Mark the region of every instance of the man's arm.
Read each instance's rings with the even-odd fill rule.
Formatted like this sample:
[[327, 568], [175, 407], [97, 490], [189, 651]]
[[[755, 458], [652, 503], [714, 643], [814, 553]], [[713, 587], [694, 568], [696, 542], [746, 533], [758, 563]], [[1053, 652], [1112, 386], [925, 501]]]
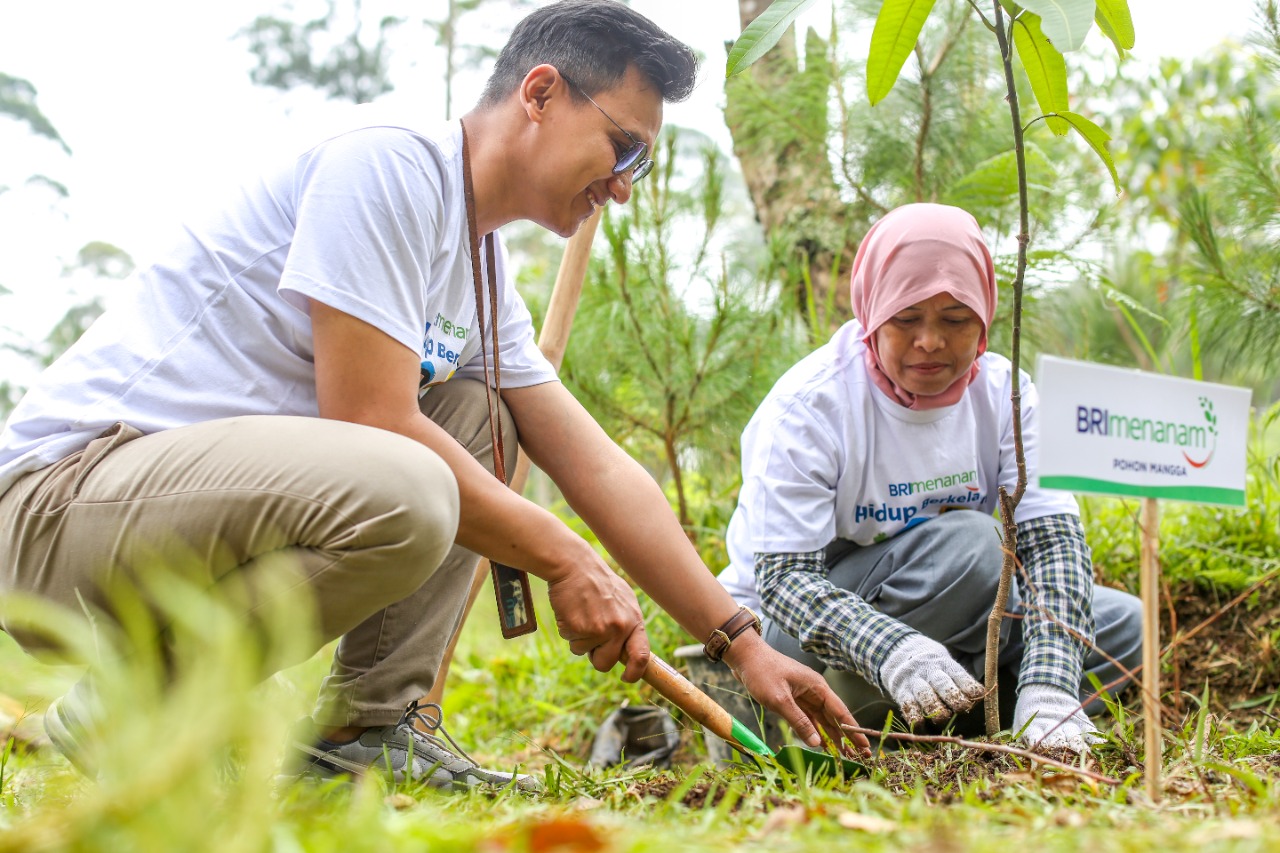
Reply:
[[610, 439], [570, 392], [559, 382], [503, 391], [519, 429], [521, 445], [531, 462], [547, 473], [560, 489], [568, 503], [598, 537], [606, 549], [651, 597], [696, 638], [703, 639], [737, 611], [737, 606], [700, 561], [661, 490], [645, 470]]
[[421, 413], [416, 402], [420, 367], [416, 353], [367, 323], [313, 300], [311, 308], [319, 414], [323, 417], [369, 425], [404, 435], [432, 449], [448, 464], [458, 482], [461, 510], [457, 542], [489, 559], [526, 570], [548, 581], [562, 593], [555, 603], [557, 624], [576, 655], [597, 649], [592, 658], [611, 667], [620, 658], [628, 661], [626, 673], [631, 680], [639, 679], [649, 654], [640, 609], [632, 591], [598, 556], [590, 545], [547, 511], [515, 494], [480, 465], [454, 438]]
[[[585, 409], [559, 382], [503, 391], [519, 429], [521, 444], [531, 460], [552, 478], [568, 502], [637, 583], [692, 636], [701, 642], [737, 611], [737, 605], [701, 561], [654, 479], [606, 435]], [[817, 729], [820, 725], [839, 743], [844, 736], [839, 725], [854, 723], [851, 715], [816, 672], [770, 649], [756, 633], [747, 631], [734, 641], [724, 659], [755, 698], [787, 719], [799, 736], [815, 746], [820, 740]], [[866, 739], [854, 739], [859, 747], [867, 748]], [[609, 669], [593, 656], [597, 669]]]

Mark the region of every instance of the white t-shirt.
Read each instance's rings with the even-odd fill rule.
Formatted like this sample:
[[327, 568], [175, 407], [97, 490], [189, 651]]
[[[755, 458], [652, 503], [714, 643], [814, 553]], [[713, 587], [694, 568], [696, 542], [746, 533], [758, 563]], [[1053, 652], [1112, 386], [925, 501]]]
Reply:
[[[890, 399], [867, 376], [860, 325], [852, 321], [839, 329], [830, 342], [800, 361], [782, 376], [752, 417], [742, 436], [743, 486], [726, 535], [730, 564], [718, 578], [738, 602], [760, 610], [753, 565], [755, 553], [810, 553], [824, 548], [838, 538], [869, 546], [951, 509], [970, 509], [989, 514], [995, 512], [998, 486], [1014, 491], [1017, 477], [1010, 396], [1012, 366], [1005, 357], [988, 352], [980, 358], [981, 370], [960, 401], [951, 407], [912, 411]], [[1017, 522], [1060, 513], [1078, 514], [1078, 506], [1070, 493], [1040, 490], [1030, 483], [1014, 514]], [[1034, 480], [1038, 445], [1036, 392], [1028, 377], [1022, 374], [1023, 442], [1030, 480]]]
[[[128, 291], [38, 381], [13, 412], [0, 436], [0, 495], [21, 476], [77, 451], [120, 420], [146, 433], [241, 414], [318, 416], [309, 299], [317, 300], [367, 322], [420, 355], [424, 385], [437, 384], [456, 374], [483, 377], [462, 179], [460, 124], [426, 126], [374, 106], [350, 109], [341, 122], [269, 163], [257, 176], [234, 189], [231, 199], [209, 218], [185, 225], [167, 253], [132, 279]], [[554, 370], [536, 347], [530, 315], [506, 272], [506, 255], [498, 239], [498, 323], [504, 387], [525, 387], [557, 379]]]

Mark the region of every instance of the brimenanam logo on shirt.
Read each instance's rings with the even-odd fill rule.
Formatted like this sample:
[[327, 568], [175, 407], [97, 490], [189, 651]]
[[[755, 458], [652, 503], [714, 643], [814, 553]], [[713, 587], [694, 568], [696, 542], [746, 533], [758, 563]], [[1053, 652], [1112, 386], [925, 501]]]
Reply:
[[[1150, 444], [1175, 446], [1188, 464], [1197, 469], [1207, 466], [1216, 451], [1218, 435], [1217, 420], [1212, 400], [1202, 395], [1198, 399], [1205, 425], [1184, 421], [1153, 419], [1144, 415], [1116, 411], [1112, 409], [1081, 406], [1076, 406], [1076, 432], [1088, 435], [1123, 439]], [[1152, 471], [1159, 473], [1178, 473], [1164, 469], [1179, 467], [1153, 460], [1135, 459], [1115, 459], [1113, 465], [1125, 470]]]
[[[446, 381], [452, 376], [454, 370], [450, 369], [447, 375], [437, 381], [437, 371], [434, 361], [439, 360], [456, 367], [469, 334], [468, 327], [445, 318], [438, 312], [434, 322], [426, 322], [424, 330], [424, 340], [421, 365], [422, 377], [419, 387]], [[431, 334], [434, 327], [436, 334]]]
[[[460, 340], [465, 343], [469, 333], [469, 329], [465, 326], [456, 323], [445, 318], [439, 312], [436, 317], [435, 324], [442, 335]], [[430, 330], [431, 326], [429, 323], [427, 329]]]
[[[954, 508], [982, 501], [983, 495], [976, 483], [978, 479], [977, 471], [972, 469], [926, 479], [889, 484], [890, 497], [902, 497], [916, 495], [933, 495], [921, 501], [919, 506], [896, 506], [885, 503], [870, 503], [858, 505], [854, 509], [855, 524], [870, 520], [882, 523], [902, 521], [908, 528], [924, 519], [915, 517], [923, 510], [931, 506]], [[939, 491], [953, 489], [962, 486], [963, 490], [937, 495]]]
[[942, 489], [952, 488], [954, 486], [963, 485], [971, 491], [978, 491], [978, 487], [970, 484], [976, 483], [978, 475], [976, 470], [969, 470], [924, 480], [889, 484], [889, 493], [891, 497], [904, 496], [932, 492]]

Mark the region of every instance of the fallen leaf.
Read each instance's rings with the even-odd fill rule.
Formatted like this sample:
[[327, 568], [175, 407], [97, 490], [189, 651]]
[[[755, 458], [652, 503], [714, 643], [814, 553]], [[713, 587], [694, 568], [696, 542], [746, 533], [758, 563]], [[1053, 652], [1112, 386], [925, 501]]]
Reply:
[[[1086, 784], [1091, 780], [1069, 773], [1037, 773], [1026, 771], [1013, 771], [1001, 775], [1001, 780], [1006, 782], [1025, 785], [1035, 785], [1059, 793], [1075, 793], [1082, 784]], [[1090, 786], [1096, 790], [1096, 782]]]
[[1080, 778], [1071, 774], [1062, 773], [1060, 774], [1047, 774], [1042, 777], [1042, 782], [1045, 787], [1060, 793], [1072, 793], [1078, 790], [1080, 786]]
[[781, 830], [792, 828], [807, 823], [809, 819], [809, 814], [806, 808], [802, 806], [786, 806], [772, 810], [759, 831], [762, 835]]
[[891, 832], [897, 828], [897, 823], [877, 816], [848, 811], [838, 814], [837, 821], [840, 826], [846, 829], [877, 834]]
[[589, 823], [581, 819], [570, 817], [557, 817], [532, 825], [528, 830], [528, 849], [533, 853], [549, 853], [554, 850], [560, 853], [595, 853], [606, 849], [610, 843]]

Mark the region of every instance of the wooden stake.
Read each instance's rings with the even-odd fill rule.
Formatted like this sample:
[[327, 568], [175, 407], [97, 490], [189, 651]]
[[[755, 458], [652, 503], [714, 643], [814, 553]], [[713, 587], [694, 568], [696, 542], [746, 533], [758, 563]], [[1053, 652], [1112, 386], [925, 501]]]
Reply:
[[[602, 215], [599, 210], [585, 221], [576, 233], [567, 241], [538, 340], [539, 347], [553, 367], [560, 368], [585, 279], [592, 243]], [[482, 558], [477, 567], [462, 618], [445, 652], [433, 687], [423, 701], [439, 704], [442, 700], [446, 678], [462, 628], [490, 573], [488, 560]], [[529, 475], [530, 463], [525, 454], [520, 454], [509, 485], [512, 490], [522, 494]]]
[[1140, 589], [1143, 606], [1143, 703], [1146, 759], [1145, 764], [1146, 791], [1153, 802], [1159, 802], [1162, 794], [1162, 723], [1160, 705], [1160, 632], [1158, 547], [1159, 543], [1159, 506], [1155, 498], [1143, 498], [1141, 510]]

